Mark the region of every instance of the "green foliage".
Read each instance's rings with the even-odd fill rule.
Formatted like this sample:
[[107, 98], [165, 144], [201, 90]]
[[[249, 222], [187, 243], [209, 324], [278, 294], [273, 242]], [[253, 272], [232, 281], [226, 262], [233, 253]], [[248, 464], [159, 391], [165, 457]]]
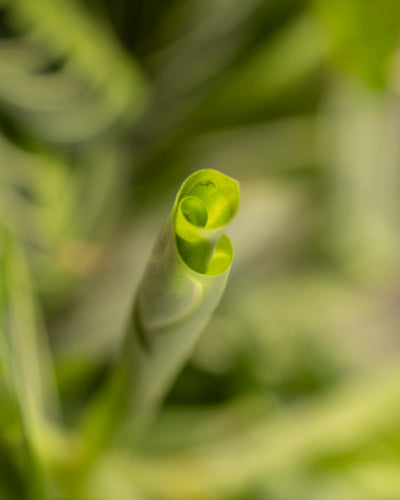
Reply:
[[0, 0], [0, 499], [133, 500], [398, 500], [400, 468], [398, 301], [400, 261], [399, 143], [398, 139], [400, 3], [396, 0], [347, 0], [165, 0]]

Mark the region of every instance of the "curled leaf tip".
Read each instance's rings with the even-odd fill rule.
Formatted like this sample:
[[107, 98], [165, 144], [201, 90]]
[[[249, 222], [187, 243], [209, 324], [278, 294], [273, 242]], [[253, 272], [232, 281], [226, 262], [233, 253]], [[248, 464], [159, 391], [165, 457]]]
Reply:
[[233, 257], [233, 249], [229, 238], [223, 234], [225, 226], [231, 221], [237, 210], [239, 202], [239, 185], [237, 181], [226, 175], [212, 169], [205, 169], [196, 172], [186, 179], [180, 190], [175, 201], [173, 215], [175, 239], [178, 252], [183, 261], [194, 271], [199, 273], [213, 276], [223, 273], [230, 267]]

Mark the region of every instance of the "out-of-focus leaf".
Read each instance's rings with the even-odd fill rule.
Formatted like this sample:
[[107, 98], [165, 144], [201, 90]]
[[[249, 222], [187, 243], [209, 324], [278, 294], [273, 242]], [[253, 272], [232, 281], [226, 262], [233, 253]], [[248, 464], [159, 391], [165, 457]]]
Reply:
[[333, 86], [327, 98], [321, 123], [321, 140], [320, 152], [322, 161], [331, 169], [332, 190], [331, 207], [331, 224], [328, 239], [331, 251], [338, 256], [346, 269], [360, 280], [378, 283], [387, 282], [400, 267], [399, 251], [400, 247], [400, 239], [397, 229], [400, 223], [400, 210], [398, 181], [400, 157], [400, 150], [397, 138], [399, 126], [399, 104], [393, 96], [374, 93], [370, 89], [342, 82]]
[[143, 102], [143, 82], [140, 71], [133, 61], [127, 57], [110, 32], [100, 22], [96, 23], [77, 2], [60, 0], [39, 0], [33, 3], [25, 0], [9, 1], [9, 6], [14, 12], [22, 26], [27, 26], [32, 28], [31, 36], [35, 39], [48, 41], [56, 55], [64, 55], [71, 58], [71, 62], [80, 70], [86, 73], [88, 77], [102, 86], [106, 93], [107, 97], [114, 106], [122, 111], [127, 106], [132, 106], [142, 110]]
[[7, 229], [2, 228], [0, 242], [1, 246], [0, 261], [0, 327], [0, 360], [3, 368], [5, 380], [11, 396], [18, 404], [24, 437], [30, 461], [29, 473], [33, 495], [37, 495], [48, 487], [46, 465], [55, 455], [60, 444], [59, 437], [55, 426], [59, 416], [59, 411], [54, 382], [52, 376], [49, 352], [35, 312], [27, 266], [20, 248]]
[[[271, 416], [240, 431], [236, 431], [234, 436], [194, 447], [186, 452], [168, 453], [163, 456], [156, 456], [135, 454], [129, 466], [129, 451], [115, 454], [120, 457], [119, 465], [136, 477], [144, 491], [170, 499], [185, 499], [206, 498], [214, 496], [220, 497], [229, 493], [233, 494], [249, 485], [259, 482], [266, 484], [283, 474], [304, 468], [317, 457], [330, 454], [351, 452], [390, 431], [395, 433], [399, 428], [400, 400], [397, 396], [400, 383], [398, 359], [391, 365], [370, 375], [367, 380], [354, 380], [332, 392], [308, 402], [277, 411]], [[155, 484], [153, 477], [159, 478]]]
[[[321, 65], [325, 51], [325, 47], [316, 23], [312, 16], [307, 14], [297, 17], [271, 40], [269, 40], [257, 47], [253, 54], [240, 64], [236, 66], [228, 73], [220, 84], [206, 97], [200, 112], [206, 122], [210, 117], [221, 114], [224, 119], [236, 119], [242, 116], [246, 116], [285, 92], [289, 88], [313, 73]], [[208, 116], [204, 116], [204, 110]]]
[[[18, 0], [6, 3], [8, 11], [12, 14], [10, 23], [15, 31], [28, 30], [24, 38], [1, 42], [0, 48], [0, 70], [2, 75], [0, 86], [0, 99], [11, 114], [37, 135], [45, 140], [63, 143], [79, 142], [98, 135], [118, 123], [125, 125], [130, 124], [139, 116], [145, 106], [146, 94], [143, 75], [135, 61], [128, 57], [109, 29], [100, 22], [93, 20], [77, 2], [39, 0], [34, 3]], [[48, 67], [58, 61], [58, 70], [49, 72]], [[17, 54], [16, 60], [10, 56]]]
[[400, 3], [396, 0], [315, 0], [317, 11], [329, 37], [332, 53], [336, 61], [346, 70], [363, 78], [366, 82], [374, 87], [383, 87], [387, 80], [392, 55], [399, 42], [400, 32]]
[[[176, 98], [208, 81], [217, 75], [229, 65], [243, 43], [243, 38], [247, 36], [246, 22], [254, 13], [255, 9], [260, 6], [261, 0], [250, 0], [244, 3], [239, 0], [230, 0], [222, 2], [214, 1], [204, 3], [200, 9], [196, 6], [196, 2], [181, 2], [176, 5], [163, 20], [160, 27], [161, 31], [169, 30], [170, 22], [177, 28], [182, 19], [188, 18], [186, 22], [189, 26], [182, 26], [180, 36], [166, 47], [155, 53], [150, 59], [150, 64], [158, 69], [156, 80], [156, 84], [163, 97]], [[192, 66], [189, 62], [196, 57], [196, 65]]]

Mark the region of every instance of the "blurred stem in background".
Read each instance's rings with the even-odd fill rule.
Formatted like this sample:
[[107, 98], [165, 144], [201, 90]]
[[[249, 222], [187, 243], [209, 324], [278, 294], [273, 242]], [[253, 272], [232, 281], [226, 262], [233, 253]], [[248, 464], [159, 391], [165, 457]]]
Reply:
[[1, 314], [1, 348], [0, 353], [3, 372], [10, 397], [17, 405], [27, 456], [26, 472], [29, 479], [27, 497], [34, 499], [39, 498], [47, 498], [47, 493], [51, 486], [50, 465], [60, 452], [61, 436], [58, 432], [59, 418], [59, 410], [47, 341], [40, 326], [35, 310], [28, 269], [21, 250], [9, 230], [2, 226], [1, 231], [1, 294], [0, 298]]

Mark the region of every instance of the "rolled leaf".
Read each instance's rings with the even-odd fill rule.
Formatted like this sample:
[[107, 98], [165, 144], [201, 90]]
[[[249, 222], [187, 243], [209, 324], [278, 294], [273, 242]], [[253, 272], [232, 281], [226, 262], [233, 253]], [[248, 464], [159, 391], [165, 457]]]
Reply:
[[128, 334], [126, 352], [131, 373], [130, 380], [132, 385], [129, 389], [134, 421], [147, 422], [156, 409], [180, 369], [191, 353], [200, 334], [220, 300], [226, 285], [233, 258], [233, 249], [229, 238], [222, 233], [237, 211], [239, 199], [239, 186], [235, 180], [215, 170], [200, 170], [191, 175], [183, 184], [176, 198], [172, 211], [161, 230], [137, 294], [131, 330]]
[[222, 233], [237, 211], [239, 199], [239, 186], [235, 180], [215, 170], [200, 170], [189, 177], [183, 184], [177, 196], [172, 210], [165, 222], [156, 241], [151, 257], [139, 286], [121, 358], [104, 389], [94, 400], [82, 420], [82, 432], [85, 444], [83, 455], [79, 463], [81, 471], [90, 464], [114, 435], [120, 421], [124, 420], [136, 438], [149, 426], [165, 394], [181, 368], [190, 355], [200, 334], [220, 300], [226, 285], [233, 258], [233, 249], [229, 239]]

